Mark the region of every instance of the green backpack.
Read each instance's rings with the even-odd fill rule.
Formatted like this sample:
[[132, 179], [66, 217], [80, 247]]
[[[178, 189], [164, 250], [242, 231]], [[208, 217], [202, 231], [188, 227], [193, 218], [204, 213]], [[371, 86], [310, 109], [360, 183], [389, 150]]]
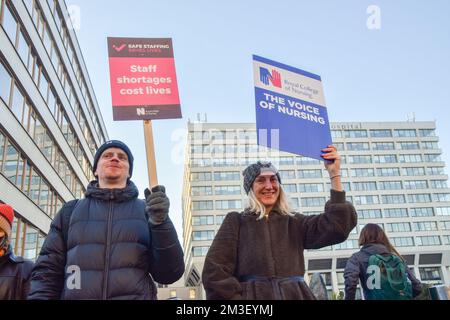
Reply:
[[[413, 297], [412, 288], [412, 284], [407, 275], [407, 271], [406, 270], [407, 266], [403, 260], [398, 256], [394, 254], [385, 255], [375, 254], [369, 257], [368, 269], [368, 273], [379, 268], [379, 273], [380, 277], [379, 282], [379, 286], [369, 287], [366, 298], [370, 300], [411, 300]], [[377, 277], [377, 271], [372, 275]]]

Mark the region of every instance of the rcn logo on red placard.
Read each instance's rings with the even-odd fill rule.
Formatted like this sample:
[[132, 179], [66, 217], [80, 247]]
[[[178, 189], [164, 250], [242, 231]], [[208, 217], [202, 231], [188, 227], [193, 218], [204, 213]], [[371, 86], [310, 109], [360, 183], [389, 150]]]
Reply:
[[123, 44], [119, 46], [113, 45], [111, 46], [118, 52], [122, 51], [126, 46], [126, 44]]
[[275, 87], [281, 88], [281, 77], [279, 72], [274, 69], [272, 69], [271, 74], [268, 69], [263, 67], [260, 67], [260, 81], [265, 85], [269, 86], [271, 84], [270, 83]]

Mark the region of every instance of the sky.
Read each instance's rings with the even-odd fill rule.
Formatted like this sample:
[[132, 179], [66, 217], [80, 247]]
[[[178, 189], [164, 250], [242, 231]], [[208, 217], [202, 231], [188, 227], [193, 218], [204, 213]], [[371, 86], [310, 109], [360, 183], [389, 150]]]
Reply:
[[322, 79], [329, 119], [333, 122], [405, 121], [414, 114], [417, 121], [435, 121], [443, 160], [450, 165], [450, 101], [450, 1], [356, 0], [309, 0], [229, 0], [225, 1], [205, 0], [124, 1], [114, 0], [66, 0], [66, 5], [73, 9], [77, 36], [96, 96], [110, 139], [120, 139], [129, 145], [135, 157], [133, 179], [139, 189], [141, 198], [148, 184], [143, 125], [142, 121], [112, 121], [112, 114], [107, 45], [107, 37], [127, 37], [172, 38], [183, 119], [153, 120], [153, 129], [158, 177], [158, 182], [164, 185], [171, 202], [170, 215], [182, 240], [182, 218], [181, 199], [184, 163], [185, 135], [188, 119], [196, 120], [198, 113], [207, 115], [208, 122], [255, 122], [254, 90], [252, 60], [254, 54], [320, 75]]

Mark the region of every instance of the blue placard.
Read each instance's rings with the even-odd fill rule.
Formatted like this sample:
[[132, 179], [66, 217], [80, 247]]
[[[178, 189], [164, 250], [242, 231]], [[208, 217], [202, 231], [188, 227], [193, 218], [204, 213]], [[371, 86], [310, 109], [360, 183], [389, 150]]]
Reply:
[[325, 148], [332, 143], [330, 128], [321, 81], [321, 78], [317, 75], [254, 55], [253, 60], [255, 84], [256, 118], [257, 136], [259, 145], [320, 160], [323, 160], [321, 149]]

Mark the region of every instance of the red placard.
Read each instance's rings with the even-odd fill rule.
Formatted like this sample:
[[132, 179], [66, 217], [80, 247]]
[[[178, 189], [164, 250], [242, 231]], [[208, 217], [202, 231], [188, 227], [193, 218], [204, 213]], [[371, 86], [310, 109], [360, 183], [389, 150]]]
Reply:
[[181, 111], [173, 53], [172, 40], [168, 38], [108, 38], [108, 45], [113, 113], [113, 120], [145, 120], [160, 119], [181, 118]]

